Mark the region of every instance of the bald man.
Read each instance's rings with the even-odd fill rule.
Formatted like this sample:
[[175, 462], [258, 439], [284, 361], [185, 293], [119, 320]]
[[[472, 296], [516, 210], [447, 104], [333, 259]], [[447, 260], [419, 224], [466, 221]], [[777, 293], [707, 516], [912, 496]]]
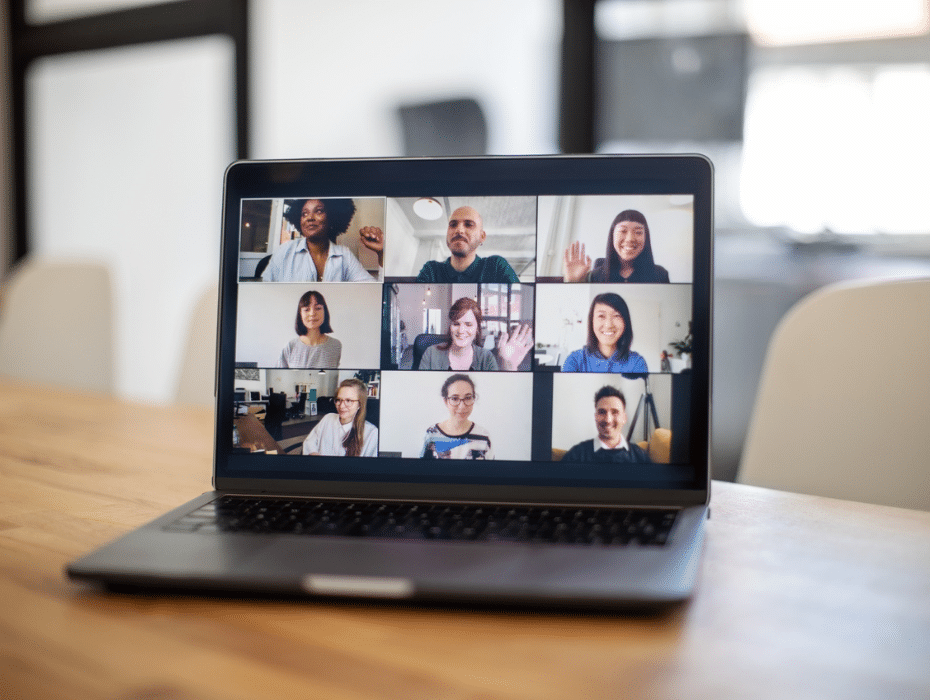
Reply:
[[455, 210], [449, 219], [447, 231], [447, 243], [451, 256], [442, 262], [428, 261], [417, 275], [417, 282], [436, 283], [518, 283], [519, 279], [507, 261], [502, 257], [496, 255], [485, 258], [480, 257], [475, 253], [486, 237], [481, 216], [474, 208], [466, 206]]

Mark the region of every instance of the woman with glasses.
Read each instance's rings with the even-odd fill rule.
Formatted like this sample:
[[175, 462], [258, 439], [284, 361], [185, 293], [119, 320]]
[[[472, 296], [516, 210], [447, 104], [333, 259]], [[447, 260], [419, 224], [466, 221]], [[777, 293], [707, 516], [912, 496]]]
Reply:
[[420, 457], [426, 459], [461, 459], [482, 460], [494, 458], [491, 439], [487, 430], [469, 419], [477, 398], [474, 382], [467, 374], [453, 374], [442, 384], [441, 395], [449, 413], [449, 418], [428, 428], [425, 435], [423, 448]]
[[354, 378], [340, 382], [335, 401], [337, 413], [325, 415], [308, 435], [303, 444], [303, 455], [376, 457], [378, 450], [378, 428], [365, 420], [368, 388], [364, 382]]

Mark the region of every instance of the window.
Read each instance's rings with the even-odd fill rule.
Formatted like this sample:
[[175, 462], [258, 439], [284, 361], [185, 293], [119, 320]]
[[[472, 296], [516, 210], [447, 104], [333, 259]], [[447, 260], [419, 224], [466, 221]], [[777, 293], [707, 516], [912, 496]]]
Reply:
[[925, 164], [930, 157], [930, 65], [881, 65], [873, 67], [840, 66], [774, 67], [757, 72], [751, 80], [747, 104], [743, 158], [741, 203], [746, 216], [758, 226], [785, 226], [802, 233], [834, 232], [867, 234], [882, 233], [906, 234], [930, 232], [930, 210], [926, 209]]

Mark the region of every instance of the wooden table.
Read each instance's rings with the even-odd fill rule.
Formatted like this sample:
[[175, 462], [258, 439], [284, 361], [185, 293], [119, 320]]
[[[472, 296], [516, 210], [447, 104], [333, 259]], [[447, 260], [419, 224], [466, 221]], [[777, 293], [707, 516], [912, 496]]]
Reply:
[[277, 453], [281, 451], [280, 446], [268, 432], [264, 425], [253, 414], [250, 414], [234, 419], [234, 425], [239, 433], [240, 444], [244, 447], [251, 448], [254, 452], [257, 448], [269, 453]]
[[108, 399], [0, 382], [0, 698], [158, 699], [353, 698], [685, 698], [930, 698], [930, 514], [784, 493], [717, 482], [698, 592], [689, 604], [656, 617], [430, 608], [324, 602], [119, 596], [69, 582], [62, 573], [68, 561], [210, 488], [212, 419], [209, 412], [127, 404]]

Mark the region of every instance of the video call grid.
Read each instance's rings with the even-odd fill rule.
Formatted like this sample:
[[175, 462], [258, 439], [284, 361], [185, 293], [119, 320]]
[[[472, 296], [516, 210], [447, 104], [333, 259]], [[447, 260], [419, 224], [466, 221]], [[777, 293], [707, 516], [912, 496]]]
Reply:
[[[495, 318], [491, 323], [496, 324], [495, 329], [489, 335], [500, 341], [503, 334], [514, 335], [518, 332], [523, 332], [523, 344], [529, 343], [529, 347], [519, 363], [512, 367], [474, 365], [463, 373], [476, 375], [476, 379], [484, 374], [499, 373], [502, 377], [508, 371], [530, 375], [534, 373], [551, 372], [557, 373], [563, 368], [540, 363], [539, 355], [546, 355], [545, 351], [536, 353], [533, 345], [543, 346], [539, 333], [539, 318], [548, 318], [545, 314], [551, 315], [550, 299], [558, 299], [565, 295], [566, 290], [595, 289], [602, 295], [635, 289], [634, 285], [584, 283], [569, 285], [552, 281], [552, 276], [538, 277], [533, 276], [534, 283], [518, 282], [501, 278], [497, 281], [475, 286], [479, 294], [472, 297], [482, 298], [481, 291], [485, 291], [485, 298], [489, 290], [499, 298], [503, 295], [510, 298], [516, 289], [522, 296], [528, 294], [532, 297], [530, 319], [521, 313], [508, 313], [509, 318]], [[381, 298], [381, 313], [378, 317], [377, 335], [380, 339], [380, 351], [377, 362], [368, 361], [345, 364], [333, 363], [331, 357], [322, 361], [310, 362], [302, 369], [323, 370], [341, 368], [343, 372], [348, 369], [372, 373], [374, 383], [380, 392], [374, 397], [380, 402], [382, 414], [385, 408], [390, 408], [390, 413], [403, 413], [403, 404], [410, 404], [410, 391], [403, 389], [404, 383], [397, 384], [398, 400], [391, 399], [390, 392], [384, 393], [386, 385], [395, 386], [393, 376], [401, 377], [412, 368], [404, 367], [404, 358], [398, 350], [403, 350], [404, 343], [399, 341], [396, 324], [396, 318], [392, 317], [393, 302], [392, 295], [398, 296], [404, 291], [415, 287], [419, 290], [424, 284], [408, 276], [399, 277], [385, 276], [383, 269], [378, 269], [378, 278], [385, 281], [380, 283], [373, 281], [363, 286], [377, 287]], [[313, 284], [322, 289], [326, 289], [329, 294], [336, 293], [336, 298], [340, 297], [340, 287], [345, 290], [359, 286], [351, 283], [315, 282], [280, 282], [275, 284], [280, 285], [305, 287], [309, 284]], [[533, 382], [528, 380], [523, 388], [517, 392], [523, 399], [524, 403], [532, 406], [551, 405], [558, 411], [551, 395], [543, 400], [538, 397], [533, 397]], [[429, 294], [444, 295], [451, 298], [453, 288], [460, 290], [465, 283], [451, 284], [434, 283], [426, 285]], [[381, 239], [384, 243], [383, 251], [389, 250], [390, 228], [386, 225], [382, 227], [372, 227], [363, 222], [364, 225], [357, 225], [361, 237], [371, 232], [371, 228], [380, 228]], [[240, 298], [248, 295], [248, 290], [253, 287], [272, 286], [242, 278]], [[667, 287], [684, 287], [688, 305], [690, 303], [690, 284], [684, 283], [664, 282]], [[565, 252], [566, 267], [570, 258], [572, 262], [577, 262], [579, 256], [577, 250]], [[603, 378], [604, 382], [616, 381], [615, 368], [610, 368]], [[442, 325], [448, 314], [441, 314], [437, 327], [430, 329], [441, 331], [435, 335], [443, 335]], [[444, 369], [448, 375], [452, 370], [451, 366], [434, 369], [418, 369], [419, 372], [440, 372]], [[391, 456], [407, 456], [403, 451], [383, 450]], [[547, 416], [545, 422], [554, 425], [557, 421], [558, 415]], [[255, 367], [271, 368], [270, 363], [266, 362], [250, 364]], [[491, 342], [489, 346], [480, 349], [490, 350], [492, 355], [495, 351], [496, 342]], [[240, 313], [240, 329], [248, 324], [248, 319], [243, 319]], [[657, 373], [650, 367], [642, 372], [647, 376]], [[270, 202], [273, 209], [275, 202], [284, 203], [280, 200], [256, 200]], [[661, 374], [672, 369], [663, 365]], [[589, 372], [600, 374], [596, 369], [586, 368]], [[529, 431], [530, 436], [535, 434], [531, 425]], [[240, 359], [239, 350], [237, 345], [237, 363]], [[489, 323], [485, 322], [483, 326], [487, 331]], [[516, 323], [510, 323], [514, 315]], [[486, 358], [489, 353], [481, 353]], [[395, 406], [391, 405], [396, 401], [399, 405]], [[392, 200], [379, 200], [387, 203]], [[453, 240], [449, 245], [456, 245]], [[543, 360], [551, 362], [552, 358]], [[533, 294], [537, 289], [539, 294]], [[459, 297], [464, 300], [469, 297]], [[534, 421], [537, 416], [533, 413]], [[447, 310], [440, 308], [440, 312]], [[606, 198], [600, 195], [599, 199]], [[645, 198], [640, 195], [639, 199]]]

